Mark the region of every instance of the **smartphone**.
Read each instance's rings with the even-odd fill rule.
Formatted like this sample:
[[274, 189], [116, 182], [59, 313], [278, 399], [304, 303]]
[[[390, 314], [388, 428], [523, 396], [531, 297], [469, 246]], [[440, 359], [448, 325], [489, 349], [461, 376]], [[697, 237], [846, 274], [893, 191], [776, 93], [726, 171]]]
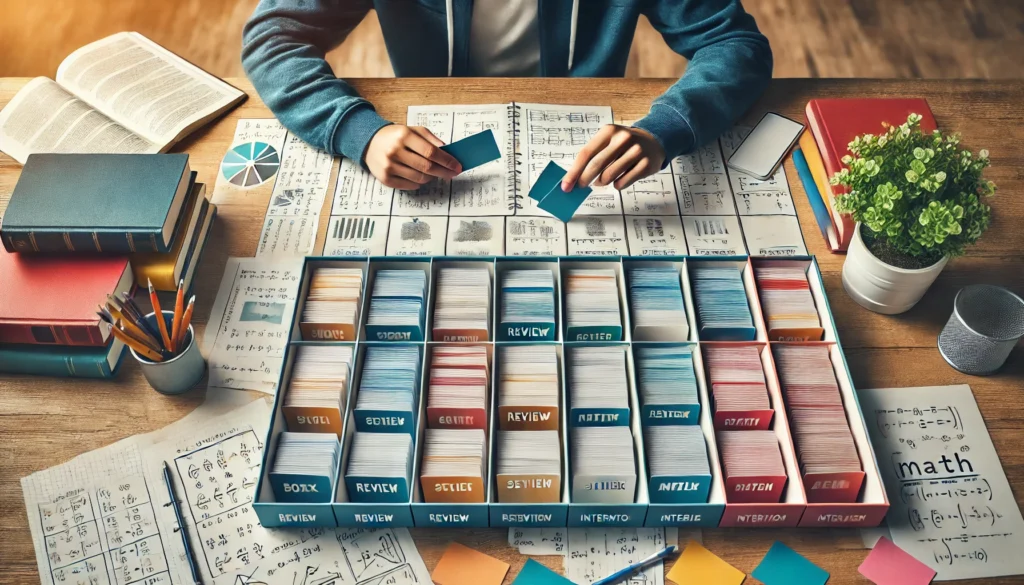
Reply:
[[768, 112], [738, 147], [726, 163], [729, 168], [751, 175], [761, 180], [766, 180], [773, 175], [788, 153], [798, 140], [804, 129], [804, 125], [773, 112]]

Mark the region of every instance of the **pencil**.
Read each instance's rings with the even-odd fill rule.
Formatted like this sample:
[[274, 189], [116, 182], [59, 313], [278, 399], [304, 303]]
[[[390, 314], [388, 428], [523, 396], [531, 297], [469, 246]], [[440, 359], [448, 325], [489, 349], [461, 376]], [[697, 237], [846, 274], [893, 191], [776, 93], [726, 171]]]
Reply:
[[148, 332], [142, 329], [133, 317], [120, 311], [115, 307], [106, 308], [107, 318], [108, 322], [112, 324], [119, 320], [124, 327], [136, 337], [148, 341], [150, 345], [154, 345], [159, 348], [159, 341]]
[[138, 354], [152, 361], [159, 362], [163, 360], [163, 357], [159, 354], [153, 351], [137, 341], [129, 337], [122, 331], [112, 326], [108, 326], [112, 334], [124, 343], [133, 349]]
[[157, 354], [163, 354], [164, 352], [157, 343], [140, 336], [136, 333], [126, 328], [124, 322], [120, 320], [116, 322], [114, 327], [118, 329], [128, 337], [140, 343]]
[[179, 281], [177, 290], [175, 304], [172, 321], [171, 340], [171, 346], [167, 349], [175, 354], [178, 350], [178, 345], [180, 341], [181, 334], [180, 330], [184, 307], [184, 300], [183, 279]]
[[167, 327], [163, 312], [160, 306], [158, 298], [150, 279], [148, 282], [148, 288], [159, 331], [165, 348], [169, 351], [173, 351], [173, 347], [167, 329]]
[[192, 295], [184, 312], [181, 322], [178, 339], [175, 341], [180, 351], [180, 346], [183, 342], [187, 334], [190, 324], [194, 308], [195, 295]]

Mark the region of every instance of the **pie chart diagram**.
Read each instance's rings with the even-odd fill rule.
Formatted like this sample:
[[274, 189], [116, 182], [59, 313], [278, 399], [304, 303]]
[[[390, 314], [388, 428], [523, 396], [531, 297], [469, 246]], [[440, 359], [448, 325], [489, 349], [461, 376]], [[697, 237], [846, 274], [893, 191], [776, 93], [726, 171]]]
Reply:
[[236, 146], [226, 153], [222, 161], [221, 168], [222, 174], [230, 183], [245, 188], [257, 186], [272, 178], [278, 171], [280, 164], [280, 157], [276, 149], [271, 145], [261, 142], [250, 142]]

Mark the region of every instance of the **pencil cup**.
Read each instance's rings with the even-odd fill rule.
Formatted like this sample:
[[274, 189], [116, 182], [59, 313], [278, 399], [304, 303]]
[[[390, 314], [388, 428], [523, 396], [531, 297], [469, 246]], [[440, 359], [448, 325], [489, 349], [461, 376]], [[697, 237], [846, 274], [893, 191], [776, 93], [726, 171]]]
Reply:
[[938, 338], [938, 347], [943, 358], [955, 369], [968, 375], [986, 375], [994, 373], [1001, 367], [1018, 341], [1024, 334], [1024, 300], [1005, 288], [991, 285], [970, 285], [960, 290], [955, 297], [953, 312]]
[[[132, 354], [140, 365], [146, 379], [155, 390], [163, 394], [172, 395], [185, 393], [197, 385], [203, 379], [206, 369], [206, 362], [202, 356], [195, 338], [193, 327], [190, 325], [181, 344], [185, 347], [177, 356], [162, 362], [154, 362], [140, 355], [129, 347]], [[173, 311], [164, 311], [163, 314], [168, 330], [172, 329]], [[157, 328], [156, 313], [150, 313], [145, 316], [146, 322], [155, 329]]]

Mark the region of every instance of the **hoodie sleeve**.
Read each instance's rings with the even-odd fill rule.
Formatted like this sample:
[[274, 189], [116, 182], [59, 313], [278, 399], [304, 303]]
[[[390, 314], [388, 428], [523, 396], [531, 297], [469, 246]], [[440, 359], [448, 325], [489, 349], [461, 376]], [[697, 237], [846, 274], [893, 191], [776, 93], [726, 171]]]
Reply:
[[333, 154], [340, 154], [361, 163], [367, 144], [377, 131], [389, 123], [345, 81], [337, 78], [325, 58], [326, 52], [340, 44], [371, 8], [371, 2], [363, 0], [261, 0], [243, 31], [242, 63], [247, 74], [262, 99], [285, 127], [311, 145]]
[[655, 99], [647, 116], [638, 121], [634, 126], [648, 131], [659, 140], [666, 152], [666, 162], [677, 156], [691, 151], [715, 139], [728, 128], [760, 98], [772, 77], [773, 59], [768, 40], [760, 33], [752, 16], [745, 12], [739, 0], [651, 0], [644, 13], [672, 49], [689, 60], [685, 74], [662, 95]]

